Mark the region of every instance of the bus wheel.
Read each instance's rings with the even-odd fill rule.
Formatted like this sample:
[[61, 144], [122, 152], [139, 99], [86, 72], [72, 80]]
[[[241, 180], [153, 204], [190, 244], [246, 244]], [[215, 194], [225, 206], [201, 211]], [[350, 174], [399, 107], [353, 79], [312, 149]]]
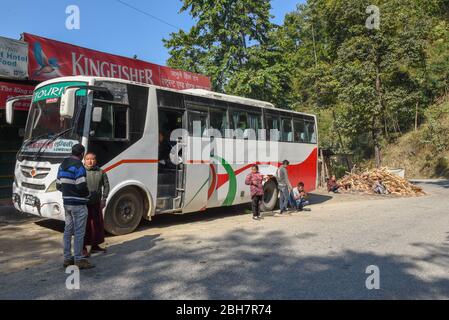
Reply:
[[137, 227], [142, 219], [144, 207], [143, 200], [137, 190], [133, 188], [127, 188], [114, 196], [107, 208], [105, 215], [105, 220], [104, 222], [105, 230], [114, 235], [124, 235], [133, 232]]
[[263, 199], [260, 206], [261, 211], [272, 211], [275, 209], [278, 198], [278, 191], [277, 184], [272, 180], [271, 180], [264, 184], [264, 194]]

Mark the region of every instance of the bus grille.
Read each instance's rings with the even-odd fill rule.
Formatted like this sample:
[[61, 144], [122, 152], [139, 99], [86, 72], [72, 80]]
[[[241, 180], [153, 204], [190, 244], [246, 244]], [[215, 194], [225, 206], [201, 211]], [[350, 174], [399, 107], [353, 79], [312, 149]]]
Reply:
[[22, 186], [26, 188], [37, 190], [45, 190], [45, 185], [37, 184], [28, 183], [26, 182], [22, 182]]
[[[35, 168], [28, 166], [23, 166], [22, 164], [21, 169], [22, 175], [28, 178], [40, 179], [44, 179], [48, 174], [50, 172], [50, 168], [43, 168], [41, 167]], [[31, 172], [34, 168], [36, 170], [34, 177], [31, 175]]]

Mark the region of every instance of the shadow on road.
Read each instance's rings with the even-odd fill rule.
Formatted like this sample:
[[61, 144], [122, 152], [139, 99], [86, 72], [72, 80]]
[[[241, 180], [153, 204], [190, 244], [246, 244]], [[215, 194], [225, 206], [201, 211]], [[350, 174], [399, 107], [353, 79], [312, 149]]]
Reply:
[[421, 185], [431, 185], [445, 188], [449, 188], [449, 180], [415, 180], [417, 181], [411, 180], [412, 183], [415, 183]]
[[[300, 256], [302, 244], [278, 230], [263, 235], [256, 231], [237, 229], [222, 236], [204, 240], [197, 236], [184, 236], [175, 241], [167, 241], [159, 235], [142, 237], [109, 248], [107, 253], [90, 259], [98, 266], [94, 269], [82, 272], [81, 290], [66, 290], [64, 270], [51, 274], [59, 278], [46, 281], [44, 285], [27, 284], [34, 285], [33, 290], [27, 292], [11, 289], [0, 294], [0, 298], [28, 298], [115, 299], [119, 298], [132, 299], [342, 299], [424, 299], [449, 297], [449, 282], [447, 278], [426, 281], [411, 273], [417, 269], [414, 259], [410, 261], [399, 255], [385, 255], [347, 250], [341, 253], [330, 253], [326, 255]], [[366, 269], [371, 264], [380, 268], [380, 290], [367, 290], [365, 284], [367, 278]], [[417, 260], [432, 263], [434, 258], [441, 254], [447, 255], [447, 246], [429, 248], [420, 243], [426, 253]], [[49, 277], [42, 271], [35, 273], [35, 279]], [[437, 260], [439, 264], [449, 265], [448, 260]], [[20, 281], [33, 281], [22, 276]]]

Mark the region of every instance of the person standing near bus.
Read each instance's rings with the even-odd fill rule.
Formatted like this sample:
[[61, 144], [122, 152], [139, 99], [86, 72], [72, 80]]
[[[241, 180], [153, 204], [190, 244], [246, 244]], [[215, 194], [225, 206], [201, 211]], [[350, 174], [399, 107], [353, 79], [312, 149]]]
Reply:
[[[84, 258], [82, 252], [88, 212], [87, 207], [89, 192], [86, 180], [86, 171], [82, 162], [85, 151], [84, 145], [77, 144], [72, 147], [72, 155], [63, 161], [58, 170], [56, 186], [58, 190], [62, 192], [63, 201], [65, 213], [65, 224], [63, 240], [64, 240], [64, 261], [63, 266], [66, 268], [71, 265], [75, 265], [80, 269], [89, 269], [95, 267]], [[71, 244], [72, 234], [74, 237], [74, 257], [72, 257], [71, 250]]]
[[[84, 242], [83, 255], [87, 258], [91, 253], [104, 252], [107, 250], [98, 246], [104, 242], [104, 226], [103, 213], [102, 211], [105, 207], [110, 188], [107, 174], [99, 167], [97, 165], [96, 155], [89, 151], [85, 156], [84, 163], [87, 173], [87, 185], [90, 193], [87, 205], [88, 213]], [[91, 246], [90, 254], [88, 251], [86, 246]]]
[[263, 189], [263, 176], [259, 173], [259, 169], [257, 165], [253, 165], [251, 168], [251, 173], [247, 175], [245, 180], [245, 184], [250, 186], [250, 192], [252, 200], [252, 204], [253, 218], [255, 220], [261, 220], [260, 209], [260, 203], [264, 194]]
[[277, 172], [277, 176], [278, 186], [280, 193], [280, 213], [281, 215], [288, 210], [288, 205], [290, 197], [290, 192], [292, 191], [292, 187], [288, 176], [287, 168], [289, 164], [289, 160], [284, 160]]

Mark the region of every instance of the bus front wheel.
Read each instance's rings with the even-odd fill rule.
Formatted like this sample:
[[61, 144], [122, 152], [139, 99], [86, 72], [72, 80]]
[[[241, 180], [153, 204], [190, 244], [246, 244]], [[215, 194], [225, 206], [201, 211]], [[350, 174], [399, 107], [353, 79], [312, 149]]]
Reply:
[[275, 208], [277, 203], [278, 197], [278, 188], [276, 182], [272, 180], [270, 180], [264, 184], [264, 194], [263, 199], [260, 206], [261, 211], [273, 211]]
[[143, 200], [137, 189], [132, 188], [128, 188], [115, 195], [108, 205], [105, 215], [104, 227], [106, 231], [114, 235], [124, 235], [133, 232], [137, 227], [141, 221], [143, 215], [144, 205]]

